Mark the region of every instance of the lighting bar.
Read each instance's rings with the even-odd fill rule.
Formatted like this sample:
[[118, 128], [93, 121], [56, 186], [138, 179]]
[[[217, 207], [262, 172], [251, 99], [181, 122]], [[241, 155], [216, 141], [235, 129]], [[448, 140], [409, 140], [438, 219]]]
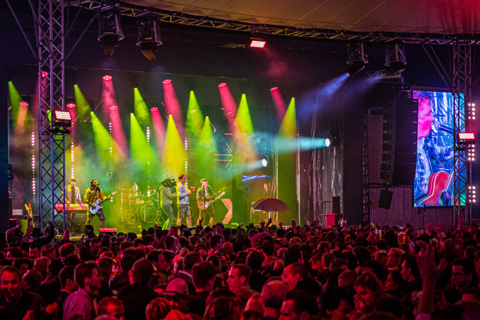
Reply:
[[469, 203], [476, 203], [476, 186], [468, 186], [468, 199]]
[[72, 109], [76, 108], [76, 105], [74, 103], [70, 103], [66, 105], [67, 108]]
[[467, 103], [468, 113], [468, 120], [476, 120], [476, 107], [475, 103]]
[[20, 102], [19, 106], [20, 104], [20, 107], [28, 107], [29, 106], [28, 102], [22, 102], [24, 101]]
[[103, 75], [103, 80], [108, 81], [112, 80], [112, 76], [110, 75], [105, 75], [104, 77]]
[[251, 39], [250, 47], [253, 48], [264, 48], [267, 42], [261, 39]]
[[459, 133], [459, 140], [463, 140], [468, 141], [468, 140], [472, 141], [470, 140], [475, 140], [475, 136], [474, 133]]

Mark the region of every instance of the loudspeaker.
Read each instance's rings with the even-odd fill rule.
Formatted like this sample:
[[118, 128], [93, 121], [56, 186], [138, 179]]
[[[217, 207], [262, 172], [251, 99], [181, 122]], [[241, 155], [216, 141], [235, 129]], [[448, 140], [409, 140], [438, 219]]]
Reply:
[[379, 208], [390, 209], [393, 192], [386, 190], [381, 190], [379, 204]]
[[340, 214], [341, 213], [341, 209], [340, 198], [339, 196], [333, 196], [332, 199], [332, 213], [336, 214]]
[[415, 173], [416, 159], [417, 124], [418, 116], [417, 110], [418, 106], [418, 101], [411, 99], [406, 93], [402, 92], [390, 102], [384, 109], [384, 113], [382, 149], [382, 159], [380, 177], [383, 181], [394, 186], [405, 185], [409, 186], [413, 185]]

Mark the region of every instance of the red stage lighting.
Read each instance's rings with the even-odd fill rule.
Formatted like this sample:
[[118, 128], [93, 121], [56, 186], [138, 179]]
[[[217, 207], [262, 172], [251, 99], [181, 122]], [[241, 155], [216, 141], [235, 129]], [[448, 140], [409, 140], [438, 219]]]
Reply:
[[65, 111], [55, 110], [54, 112], [54, 116], [57, 121], [70, 121], [72, 120], [71, 115], [69, 111]]
[[20, 105], [22, 107], [27, 107], [30, 105], [26, 102], [20, 102], [19, 106]]
[[112, 76], [108, 75], [104, 75], [106, 76], [103, 76], [103, 80], [107, 81], [112, 80]]
[[217, 86], [220, 88], [226, 87], [228, 85], [225, 83], [221, 83]]
[[475, 140], [475, 137], [474, 133], [459, 133], [459, 140]]
[[73, 103], [70, 103], [65, 106], [70, 109], [73, 109], [77, 106]]
[[48, 72], [46, 71], [42, 71], [41, 73], [41, 77], [44, 78], [46, 78], [48, 76]]
[[270, 89], [271, 92], [276, 91], [278, 91], [278, 87], [274, 87]]
[[173, 81], [169, 80], [171, 79], [167, 79], [163, 81], [163, 84], [169, 84]]
[[149, 110], [152, 112], [157, 112], [158, 110], [158, 108], [156, 107], [154, 107]]
[[112, 105], [111, 107], [110, 105], [110, 110], [117, 110], [118, 108], [118, 106], [116, 105]]
[[250, 47], [255, 48], [264, 48], [266, 44], [266, 41], [259, 39], [252, 39], [250, 45]]

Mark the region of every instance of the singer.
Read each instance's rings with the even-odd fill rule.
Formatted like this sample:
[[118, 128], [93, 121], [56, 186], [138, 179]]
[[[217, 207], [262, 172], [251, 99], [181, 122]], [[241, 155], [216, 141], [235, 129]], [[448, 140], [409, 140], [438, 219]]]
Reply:
[[187, 179], [185, 175], [181, 174], [179, 177], [179, 181], [176, 187], [178, 209], [178, 213], [177, 226], [181, 226], [182, 220], [186, 215], [187, 219], [187, 227], [191, 227], [192, 223], [191, 222], [191, 214], [189, 206], [189, 195], [196, 189], [193, 187], [188, 189], [186, 185]]

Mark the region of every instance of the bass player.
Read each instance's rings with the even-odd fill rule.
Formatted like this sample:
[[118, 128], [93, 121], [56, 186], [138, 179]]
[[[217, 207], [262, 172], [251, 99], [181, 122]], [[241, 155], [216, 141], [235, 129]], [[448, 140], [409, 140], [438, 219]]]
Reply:
[[92, 220], [95, 215], [99, 215], [98, 216], [101, 222], [101, 227], [105, 229], [105, 219], [103, 209], [98, 210], [98, 212], [92, 215], [90, 208], [96, 209], [96, 205], [92, 203], [98, 200], [102, 201], [111, 199], [111, 194], [109, 197], [105, 198], [103, 191], [99, 186], [98, 180], [96, 178], [91, 181], [91, 186], [86, 191], [84, 197], [84, 203], [88, 205], [89, 209], [87, 212], [87, 220], [85, 224], [90, 225]]

